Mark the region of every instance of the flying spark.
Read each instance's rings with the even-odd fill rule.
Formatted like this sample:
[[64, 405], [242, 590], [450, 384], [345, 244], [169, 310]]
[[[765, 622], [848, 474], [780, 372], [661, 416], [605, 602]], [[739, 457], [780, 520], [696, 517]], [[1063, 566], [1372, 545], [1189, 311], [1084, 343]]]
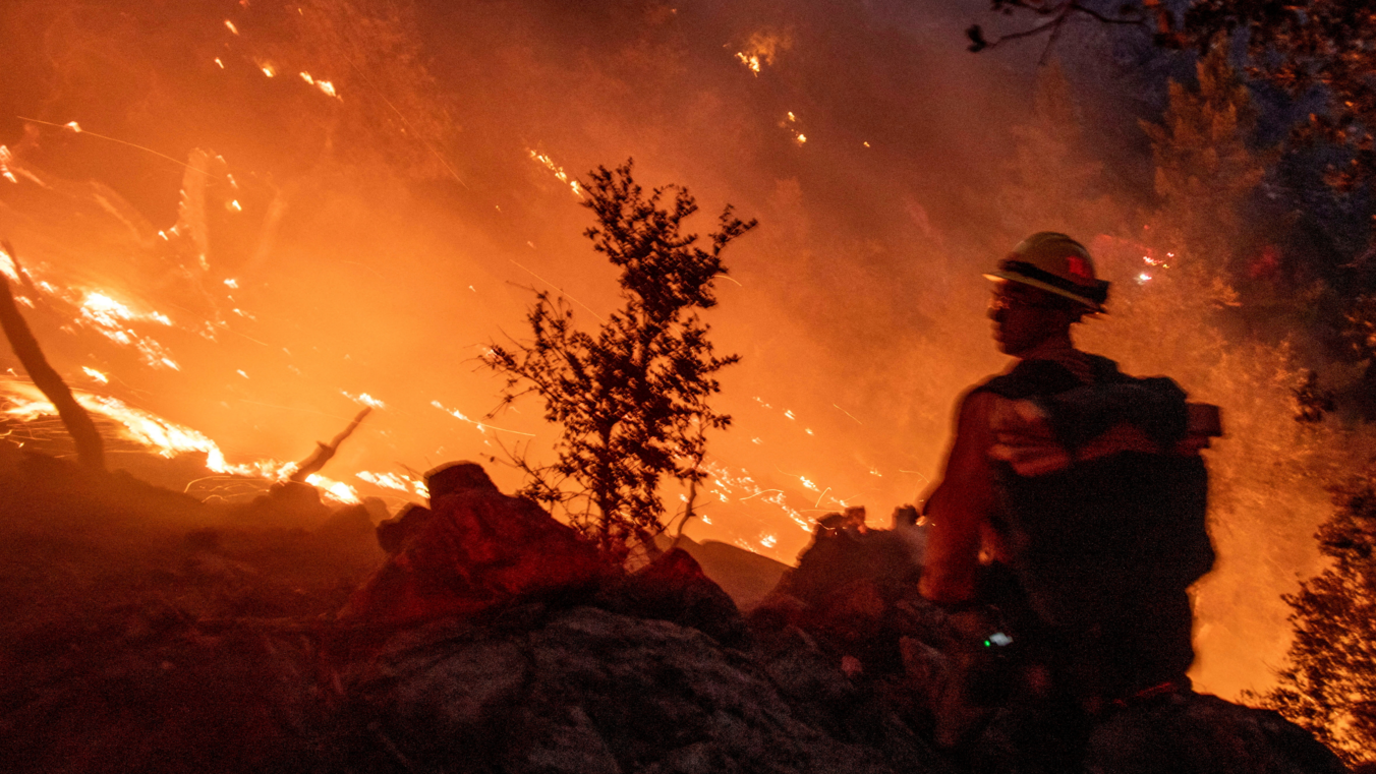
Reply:
[[13, 159], [11, 151], [5, 145], [0, 145], [0, 175], [11, 182], [17, 184], [18, 180], [9, 168], [8, 164], [12, 163]]
[[323, 93], [337, 99], [341, 99], [331, 81], [320, 80], [316, 79], [308, 73], [303, 71], [299, 73], [300, 77], [308, 84], [313, 85]]
[[534, 150], [527, 149], [529, 154], [532, 159], [541, 164], [551, 171], [558, 180], [570, 186], [573, 193], [581, 198], [585, 198], [580, 185], [576, 180], [571, 180], [562, 167], [556, 164], [548, 155], [540, 153]]
[[752, 55], [748, 55], [742, 52], [736, 52], [735, 57], [751, 71], [757, 77], [761, 70], [761, 61], [759, 56]]
[[472, 424], [481, 432], [485, 433], [488, 429], [530, 437], [535, 437], [536, 434], [502, 428], [472, 420], [461, 412], [457, 410], [447, 408], [438, 401], [432, 401], [431, 405], [457, 419]]
[[372, 408], [381, 410], [386, 408], [385, 403], [372, 397], [372, 396], [365, 392], [355, 396], [345, 391], [341, 390], [341, 394], [358, 404]]

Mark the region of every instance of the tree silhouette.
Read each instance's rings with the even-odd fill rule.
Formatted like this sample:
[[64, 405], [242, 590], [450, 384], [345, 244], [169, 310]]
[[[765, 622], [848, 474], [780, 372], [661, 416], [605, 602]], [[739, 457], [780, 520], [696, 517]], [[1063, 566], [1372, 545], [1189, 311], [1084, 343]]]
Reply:
[[1295, 638], [1288, 655], [1288, 665], [1280, 672], [1280, 686], [1265, 696], [1266, 702], [1311, 731], [1353, 765], [1376, 757], [1376, 606], [1376, 478], [1368, 474], [1337, 491], [1335, 513], [1317, 532], [1321, 553], [1332, 561], [1320, 575], [1303, 582], [1299, 593], [1285, 597], [1294, 610]]
[[1255, 151], [1249, 145], [1257, 120], [1249, 92], [1228, 60], [1226, 46], [1220, 43], [1197, 63], [1197, 88], [1171, 81], [1169, 87], [1169, 106], [1160, 125], [1142, 121], [1141, 126], [1151, 141], [1155, 166], [1154, 186], [1161, 202], [1156, 227], [1157, 233], [1187, 246], [1196, 256], [1206, 256], [1215, 264], [1226, 264], [1243, 226], [1238, 209], [1264, 179], [1267, 170], [1279, 158], [1276, 151]]
[[554, 465], [531, 465], [520, 452], [511, 456], [529, 477], [522, 494], [563, 510], [572, 525], [613, 555], [624, 558], [631, 548], [660, 532], [665, 508], [656, 491], [664, 475], [693, 485], [701, 480], [706, 430], [728, 427], [731, 417], [712, 410], [707, 400], [720, 389], [715, 372], [739, 360], [737, 355], [717, 356], [708, 337], [710, 328], [697, 314], [715, 305], [714, 279], [726, 272], [719, 255], [728, 244], [757, 225], [737, 219], [727, 205], [707, 250], [697, 246], [698, 235], [681, 233], [682, 222], [699, 208], [686, 189], [675, 186], [654, 189], [648, 197], [632, 177], [631, 161], [613, 171], [599, 166], [584, 187], [597, 222], [584, 233], [620, 271], [621, 304], [594, 335], [578, 329], [567, 301], [541, 291], [528, 314], [532, 338], [492, 347], [485, 364], [507, 377], [502, 406], [532, 391], [544, 401], [546, 419], [560, 427]]
[[1244, 40], [1248, 51], [1247, 75], [1272, 83], [1296, 98], [1316, 94], [1326, 101], [1325, 109], [1312, 114], [1309, 121], [1296, 127], [1294, 140], [1304, 143], [1320, 140], [1343, 149], [1349, 158], [1330, 170], [1329, 183], [1343, 191], [1364, 185], [1376, 191], [1376, 48], [1369, 44], [1376, 36], [1376, 17], [1367, 3], [1344, 0], [1188, 0], [1179, 3], [1160, 0], [1128, 0], [1114, 3], [1083, 0], [990, 0], [992, 10], [1007, 14], [1023, 13], [1041, 19], [1030, 27], [990, 41], [979, 24], [968, 28], [969, 50], [977, 52], [1008, 40], [1046, 35], [1048, 52], [1068, 22], [1089, 18], [1101, 24], [1139, 26], [1152, 31], [1154, 43], [1163, 48], [1194, 48], [1206, 53], [1218, 38]]

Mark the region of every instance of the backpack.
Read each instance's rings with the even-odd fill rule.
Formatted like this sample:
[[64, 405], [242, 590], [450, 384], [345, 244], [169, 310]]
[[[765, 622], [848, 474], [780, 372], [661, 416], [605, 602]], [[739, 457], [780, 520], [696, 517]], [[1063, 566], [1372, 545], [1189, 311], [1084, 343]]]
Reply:
[[1212, 568], [1215, 557], [1207, 526], [1208, 473], [1198, 451], [1217, 430], [1217, 412], [1186, 404], [1185, 394], [1170, 378], [1139, 379], [1122, 374], [1111, 360], [1090, 355], [1095, 380], [1086, 386], [1063, 366], [1050, 361], [1025, 361], [1009, 373], [979, 387], [1007, 399], [995, 410], [994, 427], [998, 440], [992, 453], [1002, 508], [994, 527], [1002, 535], [1012, 569], [1033, 612], [1080, 668], [1090, 671], [1096, 692], [1121, 693], [1182, 675], [1194, 658], [1190, 638], [1192, 618], [1186, 589]]

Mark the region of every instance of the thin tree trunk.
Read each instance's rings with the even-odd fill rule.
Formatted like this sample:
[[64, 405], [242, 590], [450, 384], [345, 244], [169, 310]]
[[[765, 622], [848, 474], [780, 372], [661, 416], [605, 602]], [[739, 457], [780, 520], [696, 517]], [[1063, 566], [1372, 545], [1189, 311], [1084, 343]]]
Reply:
[[307, 477], [320, 471], [330, 459], [334, 456], [342, 442], [348, 438], [371, 411], [372, 407], [365, 407], [355, 417], [344, 430], [339, 433], [328, 445], [317, 441], [317, 449], [305, 460], [301, 462], [298, 468], [288, 479], [294, 482], [304, 482]]
[[103, 441], [94, 423], [84, 408], [75, 400], [70, 389], [55, 370], [47, 362], [37, 342], [15, 304], [8, 279], [0, 274], [0, 323], [14, 353], [34, 383], [55, 407], [75, 445], [78, 459], [85, 467], [98, 471], [105, 471]]

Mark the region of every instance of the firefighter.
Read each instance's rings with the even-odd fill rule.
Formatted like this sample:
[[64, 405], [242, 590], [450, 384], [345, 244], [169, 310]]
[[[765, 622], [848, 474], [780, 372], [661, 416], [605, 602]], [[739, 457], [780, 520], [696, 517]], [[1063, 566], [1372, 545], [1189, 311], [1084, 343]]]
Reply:
[[[1086, 247], [1063, 233], [1041, 232], [1028, 237], [986, 277], [995, 282], [989, 313], [998, 350], [1016, 359], [1007, 371], [969, 389], [959, 402], [954, 438], [940, 482], [925, 503], [924, 516], [930, 530], [919, 592], [948, 611], [955, 630], [985, 649], [1016, 643], [1016, 669], [1007, 680], [989, 680], [987, 663], [969, 657], [963, 685], [947, 703], [958, 715], [971, 702], [983, 704], [1053, 697], [1085, 723], [1069, 731], [1063, 752], [1081, 743], [1092, 719], [1123, 705], [1190, 690], [1192, 613], [1186, 588], [1212, 567], [1214, 556], [1204, 519], [1208, 477], [1198, 451], [1216, 431], [1197, 423], [1183, 392], [1168, 378], [1139, 379], [1123, 374], [1112, 360], [1076, 349], [1070, 328], [1087, 315], [1105, 312], [1109, 283], [1099, 279]], [[938, 732], [949, 745], [972, 732], [978, 713], [964, 712], [965, 720]], [[1002, 684], [1010, 691], [999, 696], [976, 696], [972, 684]]]
[[1109, 283], [1097, 279], [1088, 250], [1067, 235], [1042, 231], [1021, 242], [988, 278], [996, 282], [988, 312], [998, 350], [1019, 360], [1007, 374], [974, 387], [960, 400], [954, 441], [948, 455], [941, 481], [926, 502], [924, 512], [931, 527], [920, 591], [926, 598], [946, 606], [974, 601], [982, 551], [992, 561], [1007, 562], [1007, 550], [993, 525], [997, 522], [998, 494], [990, 451], [995, 441], [990, 419], [999, 395], [989, 387], [1001, 378], [1016, 377], [1018, 397], [1055, 393], [1093, 382], [1095, 358], [1073, 347], [1070, 330], [1085, 314], [1103, 312]]

